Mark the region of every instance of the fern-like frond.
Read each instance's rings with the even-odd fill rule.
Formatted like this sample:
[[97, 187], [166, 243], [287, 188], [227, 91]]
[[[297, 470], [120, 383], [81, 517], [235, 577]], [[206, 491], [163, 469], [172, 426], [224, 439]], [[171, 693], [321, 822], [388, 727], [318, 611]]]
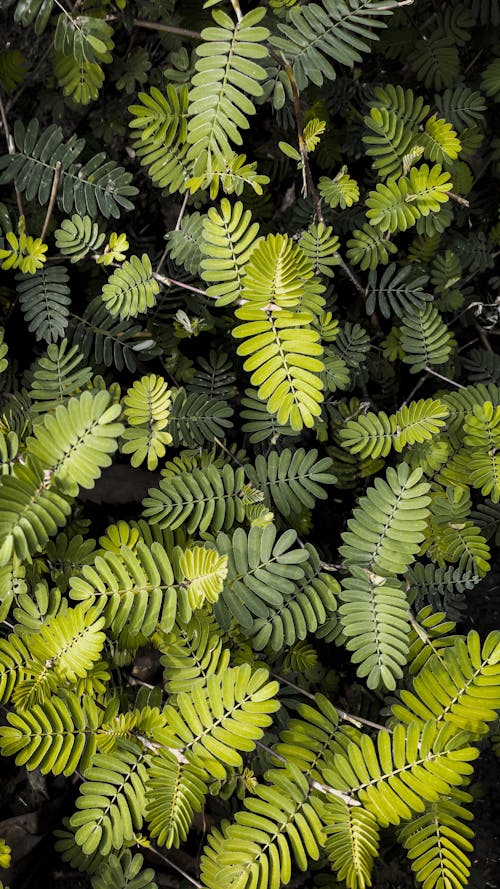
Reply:
[[120, 372], [124, 368], [134, 373], [138, 359], [149, 360], [156, 351], [155, 343], [148, 331], [143, 331], [139, 325], [112, 316], [100, 296], [96, 296], [86, 307], [82, 316], [74, 316], [67, 330], [68, 338], [81, 352], [87, 362], [91, 356], [98, 366], [109, 367], [113, 366]]
[[414, 131], [412, 126], [404, 122], [395, 112], [384, 107], [375, 106], [370, 109], [370, 115], [364, 118], [365, 127], [369, 130], [369, 135], [363, 135], [363, 141], [367, 147], [366, 151], [367, 155], [373, 158], [373, 167], [383, 180], [391, 176], [399, 175], [403, 172], [403, 159], [412, 146], [414, 138]]
[[259, 24], [266, 13], [260, 7], [247, 13], [236, 22], [220, 9], [211, 13], [216, 25], [202, 30], [202, 42], [196, 48], [197, 60], [189, 94], [190, 117], [188, 121], [187, 134], [188, 149], [187, 160], [193, 162], [193, 175], [211, 177], [213, 161], [223, 163], [225, 158], [232, 153], [230, 142], [240, 145], [242, 141], [239, 130], [249, 128], [248, 115], [255, 114], [255, 107], [250, 97], [259, 97], [263, 91], [260, 82], [266, 75], [265, 70], [255, 60], [267, 57], [267, 51], [263, 43], [269, 37], [269, 31]]
[[0, 477], [0, 495], [2, 499], [3, 511], [0, 517], [0, 566], [5, 566], [10, 562], [15, 554], [19, 560], [24, 561], [32, 554], [42, 549], [49, 537], [55, 534], [59, 528], [66, 524], [71, 508], [68, 498], [46, 487], [44, 472], [40, 464], [30, 461], [26, 465], [16, 464], [12, 475]]
[[144, 858], [139, 853], [132, 855], [131, 849], [125, 849], [119, 857], [112, 852], [100, 866], [97, 874], [92, 879], [92, 889], [159, 889], [154, 879], [155, 874], [152, 868], [143, 869]]
[[366, 311], [369, 316], [378, 309], [385, 318], [389, 318], [393, 312], [399, 319], [405, 314], [424, 310], [427, 302], [432, 301], [432, 294], [425, 289], [429, 278], [425, 275], [416, 276], [411, 266], [398, 268], [395, 263], [391, 263], [379, 278], [374, 269], [370, 270], [368, 295], [366, 301]]
[[252, 751], [255, 747], [255, 742], [262, 737], [263, 732], [272, 722], [271, 716], [280, 706], [275, 697], [278, 687], [277, 681], [269, 681], [268, 670], [260, 667], [253, 671], [248, 663], [230, 668], [221, 675], [213, 674], [209, 675], [205, 686], [198, 685], [188, 693], [183, 691], [177, 695], [175, 705], [167, 704], [163, 712], [168, 724], [165, 735], [165, 743], [171, 748], [180, 750], [187, 759], [221, 780], [227, 776], [227, 766], [241, 767], [243, 763], [240, 751]]
[[310, 509], [314, 507], [316, 499], [327, 499], [327, 494], [323, 486], [335, 484], [336, 478], [330, 471], [332, 464], [329, 457], [318, 460], [318, 451], [314, 449], [307, 451], [302, 447], [293, 452], [285, 448], [279, 455], [277, 451], [271, 451], [266, 458], [261, 455], [257, 455], [254, 466], [249, 465], [246, 469], [246, 474], [254, 484], [264, 492], [264, 499], [268, 506], [275, 507], [286, 517], [294, 513], [300, 514], [305, 506]]
[[233, 823], [223, 822], [221, 830], [213, 830], [204, 849], [200, 867], [203, 881], [207, 889], [229, 889], [232, 885], [244, 889], [256, 886], [278, 886], [289, 883], [294, 866], [303, 871], [307, 870], [308, 859], [317, 860], [325, 839], [320, 819], [309, 798], [309, 784], [296, 767], [290, 765], [285, 768], [269, 770], [265, 773], [267, 784], [257, 784], [252, 795], [245, 798], [245, 809], [236, 813]]
[[474, 832], [466, 822], [472, 821], [473, 815], [462, 803], [472, 803], [472, 795], [457, 789], [448, 796], [428, 805], [423, 815], [414, 819], [399, 831], [399, 840], [407, 851], [413, 871], [418, 881], [427, 889], [438, 889], [448, 885], [456, 889], [464, 889], [469, 883], [471, 860], [468, 853], [472, 853]]
[[71, 263], [76, 263], [88, 254], [91, 250], [97, 252], [105, 240], [106, 234], [100, 231], [98, 224], [92, 221], [91, 217], [86, 215], [82, 217], [74, 213], [71, 218], [64, 219], [60, 227], [55, 232], [56, 245], [61, 254], [70, 257]]
[[254, 617], [267, 619], [272, 609], [278, 610], [283, 606], [286, 596], [294, 593], [296, 582], [303, 580], [304, 572], [301, 564], [308, 559], [308, 551], [300, 548], [292, 548], [297, 538], [296, 531], [289, 529], [278, 537], [276, 527], [271, 523], [262, 528], [255, 526], [247, 533], [241, 528], [236, 529], [232, 537], [222, 533], [217, 536], [217, 550], [228, 557], [228, 572], [223, 591], [214, 609], [215, 615], [222, 625], [228, 627], [233, 616], [245, 631], [251, 631]]
[[157, 87], [152, 87], [149, 93], [139, 93], [138, 98], [142, 104], [130, 106], [129, 110], [133, 117], [129, 127], [139, 131], [133, 145], [141, 164], [148, 167], [148, 172], [154, 184], [161, 188], [168, 188], [169, 192], [183, 191], [191, 174], [191, 164], [186, 158], [188, 147], [185, 143], [187, 128], [188, 92], [186, 85], [177, 90], [173, 84], [168, 84], [166, 94], [161, 92]]
[[283, 36], [271, 36], [271, 45], [293, 65], [295, 78], [299, 89], [303, 89], [311, 82], [320, 86], [325, 78], [332, 80], [336, 79], [335, 62], [350, 68], [362, 58], [361, 53], [371, 51], [370, 43], [379, 39], [376, 30], [387, 26], [383, 18], [392, 13], [393, 5], [385, 0], [381, 2], [370, 0], [346, 0], [340, 5], [333, 0], [324, 0], [324, 6], [312, 2], [304, 8], [291, 9], [286, 23], [279, 23], [278, 28]]
[[179, 388], [174, 395], [169, 422], [168, 431], [172, 437], [173, 447], [181, 445], [191, 448], [203, 445], [207, 442], [213, 442], [215, 437], [225, 437], [227, 429], [232, 427], [232, 420], [233, 410], [226, 400], [218, 397], [208, 398], [205, 393], [194, 392], [187, 394], [184, 388]]
[[80, 788], [80, 794], [76, 801], [77, 810], [70, 819], [70, 825], [75, 831], [75, 840], [86, 855], [91, 855], [98, 850], [103, 855], [108, 855], [112, 849], [120, 850], [125, 843], [130, 843], [142, 827], [145, 808], [145, 784], [147, 779], [146, 754], [131, 746], [130, 749], [117, 750], [112, 754], [97, 753], [84, 774], [84, 781]]
[[374, 269], [380, 264], [388, 264], [391, 254], [397, 253], [397, 246], [389, 240], [380, 232], [374, 229], [370, 225], [364, 224], [361, 229], [356, 229], [352, 232], [352, 236], [347, 242], [347, 259], [355, 265], [359, 265], [362, 270]]
[[252, 307], [264, 310], [281, 309], [296, 309], [318, 314], [324, 306], [324, 300], [321, 295], [324, 291], [324, 287], [315, 275], [313, 264], [307, 257], [299, 245], [286, 235], [276, 235], [270, 234], [256, 245], [244, 269], [242, 297]]
[[250, 303], [237, 309], [235, 314], [242, 323], [233, 329], [233, 337], [246, 340], [238, 346], [238, 354], [248, 356], [244, 364], [245, 370], [252, 372], [251, 383], [258, 387], [258, 398], [266, 402], [268, 412], [276, 415], [279, 424], [289, 423], [296, 432], [304, 427], [313, 427], [315, 417], [319, 416], [323, 399], [321, 374], [324, 368], [321, 358], [323, 354], [318, 332], [311, 327], [311, 311], [290, 311], [279, 309], [270, 309]]
[[80, 397], [71, 398], [65, 405], [59, 405], [53, 413], [46, 413], [41, 422], [34, 427], [34, 435], [27, 441], [28, 452], [45, 466], [59, 490], [76, 497], [79, 487], [92, 488], [102, 469], [111, 464], [111, 456], [117, 448], [117, 439], [123, 430], [123, 425], [114, 422], [121, 413], [121, 406], [111, 403], [111, 397], [108, 391], [104, 390], [93, 394], [87, 390]]
[[465, 86], [459, 86], [454, 89], [448, 88], [440, 95], [435, 96], [436, 106], [445, 119], [459, 132], [466, 127], [470, 128], [481, 122], [486, 110], [486, 104], [483, 96], [477, 91]]
[[329, 797], [322, 805], [320, 812], [326, 837], [325, 848], [332, 868], [336, 873], [338, 879], [343, 881], [349, 889], [366, 889], [372, 885], [371, 877], [375, 860], [379, 853], [380, 834], [375, 815], [364, 808], [347, 805], [341, 798]]
[[197, 684], [206, 684], [207, 679], [212, 673], [223, 674], [229, 665], [230, 650], [223, 645], [219, 629], [215, 624], [213, 618], [204, 611], [199, 613], [194, 613], [187, 624], [177, 622], [170, 634], [161, 637], [159, 645], [162, 652], [161, 661], [165, 668], [165, 689], [170, 694], [176, 694], [182, 691], [189, 691]]
[[302, 564], [304, 572], [304, 580], [296, 581], [294, 591], [285, 595], [283, 605], [276, 609], [271, 609], [267, 618], [255, 617], [250, 633], [253, 649], [259, 651], [268, 646], [274, 651], [282, 651], [284, 646], [289, 647], [294, 645], [297, 641], [306, 639], [308, 633], [316, 633], [323, 636], [336, 624], [337, 602], [336, 597], [340, 591], [339, 583], [332, 575], [321, 570], [321, 562], [315, 549], [308, 543], [309, 559]]
[[351, 576], [342, 581], [342, 591], [339, 597], [342, 603], [339, 610], [343, 634], [347, 638], [346, 649], [353, 652], [351, 656], [353, 663], [358, 664], [357, 675], [366, 679], [369, 688], [394, 690], [398, 680], [403, 677], [403, 668], [407, 661], [409, 646], [409, 623], [408, 604], [404, 590], [392, 580], [390, 586], [383, 578], [375, 577], [354, 566], [351, 570]]
[[426, 482], [421, 482], [422, 470], [414, 470], [411, 474], [407, 464], [403, 463], [396, 469], [389, 467], [386, 474], [387, 481], [377, 477], [374, 487], [367, 489], [366, 496], [361, 497], [352, 517], [348, 522], [349, 531], [344, 532], [342, 536], [344, 544], [339, 550], [348, 566], [359, 565], [385, 577], [404, 572], [412, 562], [424, 538], [423, 532], [429, 512], [428, 507], [430, 500], [428, 494], [430, 487]]
[[331, 226], [325, 226], [324, 223], [312, 224], [300, 237], [299, 244], [306, 257], [313, 262], [315, 275], [323, 275], [328, 278], [333, 277], [333, 268], [340, 263], [340, 258], [338, 252], [340, 245], [337, 236], [332, 234], [333, 230]]
[[235, 471], [227, 463], [220, 470], [211, 464], [205, 470], [195, 469], [161, 481], [158, 488], [149, 490], [149, 496], [143, 501], [145, 517], [153, 524], [159, 524], [160, 528], [170, 528], [174, 530], [185, 523], [188, 534], [192, 534], [197, 529], [204, 531], [210, 527], [215, 533], [223, 528], [230, 529], [235, 522], [243, 522], [245, 513], [243, 502], [239, 494], [244, 483], [244, 469], [239, 467]]
[[80, 367], [84, 357], [76, 345], [68, 347], [68, 343], [66, 338], [59, 343], [50, 344], [47, 348], [46, 353], [39, 358], [34, 367], [30, 392], [30, 396], [33, 402], [33, 411], [39, 415], [55, 409], [87, 386], [92, 376], [90, 368], [86, 367]]
[[69, 312], [68, 308], [71, 303], [67, 270], [62, 266], [51, 266], [37, 270], [33, 275], [20, 274], [16, 276], [19, 299], [22, 312], [28, 325], [28, 330], [35, 333], [37, 340], [44, 340], [49, 343], [54, 342], [63, 336], [69, 319]]
[[150, 834], [161, 846], [178, 848], [187, 838], [195, 813], [202, 810], [208, 791], [208, 773], [191, 762], [183, 762], [168, 750], [160, 750], [148, 771], [148, 779], [146, 785], [146, 804], [145, 819], [149, 824]]
[[135, 317], [139, 314], [144, 313], [155, 305], [157, 295], [160, 289], [158, 282], [154, 277], [150, 259], [147, 254], [143, 254], [142, 259], [134, 255], [112, 274], [103, 288], [102, 298], [108, 312], [113, 316], [119, 315], [122, 320]]
[[42, 774], [52, 773], [70, 776], [78, 769], [83, 770], [89, 765], [96, 748], [96, 732], [97, 721], [95, 708], [89, 707], [82, 708], [80, 700], [74, 693], [68, 693], [63, 696], [55, 695], [23, 712], [12, 712], [7, 715], [8, 725], [0, 728], [0, 748], [4, 756], [16, 756], [16, 765], [25, 765], [28, 770], [39, 769]]
[[165, 237], [169, 245], [169, 254], [172, 259], [178, 265], [183, 265], [187, 272], [194, 275], [198, 275], [200, 269], [201, 255], [201, 246], [204, 217], [197, 211], [183, 217], [179, 228], [168, 232]]
[[216, 299], [216, 306], [226, 306], [240, 299], [242, 294], [244, 269], [260, 239], [258, 237], [259, 226], [257, 222], [252, 222], [251, 210], [244, 210], [243, 204], [239, 201], [232, 206], [227, 199], [223, 198], [220, 205], [220, 211], [211, 206], [203, 222], [203, 235], [200, 246], [201, 252], [204, 257], [201, 262], [201, 275], [209, 284], [206, 295]]
[[[34, 118], [26, 127], [19, 121], [15, 121], [14, 136], [17, 152], [0, 157], [0, 184], [5, 184], [15, 179], [17, 186], [26, 196], [27, 201], [36, 197], [41, 205], [48, 203], [56, 166], [60, 162], [61, 204], [65, 213], [71, 213], [73, 209], [81, 216], [88, 214], [93, 217], [99, 212], [107, 218], [120, 216], [120, 208], [131, 210], [134, 206], [128, 198], [137, 194], [139, 189], [130, 185], [131, 174], [107, 159], [105, 153], [99, 153], [82, 166], [76, 164], [86, 141], [74, 135], [64, 144], [62, 129], [53, 123], [39, 136], [39, 122]], [[47, 176], [47, 168], [52, 169], [52, 175]]]
[[412, 167], [408, 175], [398, 179], [390, 178], [385, 184], [379, 183], [374, 191], [369, 192], [366, 202], [368, 208], [367, 215], [371, 225], [376, 226], [383, 232], [405, 231], [416, 223], [419, 218], [428, 216], [432, 212], [438, 212], [442, 204], [448, 201], [448, 192], [452, 187], [450, 174], [443, 171], [439, 163], [430, 168], [426, 163], [418, 167]]
[[342, 445], [353, 454], [359, 454], [362, 459], [386, 457], [392, 448], [399, 452], [409, 445], [428, 441], [446, 426], [447, 408], [440, 400], [426, 399], [413, 402], [403, 407], [395, 414], [388, 416], [384, 412], [361, 414], [358, 418], [349, 420], [338, 432]]
[[457, 637], [452, 645], [441, 650], [428, 659], [413, 681], [413, 691], [401, 690], [401, 702], [393, 705], [393, 714], [401, 722], [407, 724], [413, 721], [423, 722], [434, 719], [437, 724], [451, 722], [455, 727], [455, 731], [462, 730], [475, 735], [485, 734], [488, 724], [497, 718], [496, 710], [500, 709], [500, 634], [497, 630], [488, 635], [482, 646], [477, 631], [470, 631], [466, 638]]
[[401, 345], [404, 352], [403, 361], [410, 366], [410, 373], [417, 373], [423, 370], [428, 365], [438, 365], [446, 363], [450, 355], [452, 346], [452, 337], [437, 308], [432, 304], [428, 304], [423, 310], [409, 314], [403, 314], [401, 326]]
[[327, 753], [322, 771], [325, 783], [344, 792], [357, 795], [364, 808], [373, 814], [381, 827], [395, 825], [425, 810], [425, 801], [434, 802], [460, 784], [473, 772], [470, 764], [478, 755], [477, 748], [468, 746], [468, 736], [461, 732], [450, 731], [450, 725], [438, 726], [432, 719], [422, 724], [414, 722], [407, 726], [399, 724], [395, 726], [391, 734], [385, 730], [379, 730], [374, 741], [367, 734], [348, 744], [344, 753]]

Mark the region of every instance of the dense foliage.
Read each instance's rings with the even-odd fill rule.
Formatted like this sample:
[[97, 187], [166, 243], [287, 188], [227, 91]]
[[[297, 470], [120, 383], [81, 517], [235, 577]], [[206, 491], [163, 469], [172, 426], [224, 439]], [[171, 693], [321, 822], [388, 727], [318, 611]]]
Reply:
[[[192, 882], [207, 889], [280, 889], [298, 869], [308, 887], [370, 887], [377, 857], [397, 842], [409, 882], [430, 889], [459, 889], [469, 884], [473, 838], [470, 809], [474, 759], [497, 738], [500, 701], [500, 628], [480, 636], [467, 617], [473, 590], [491, 569], [500, 518], [500, 360], [497, 354], [500, 226], [498, 211], [500, 63], [495, 38], [500, 20], [499, 0], [272, 0], [268, 2], [140, 0], [0, 0], [0, 104], [2, 133], [0, 227], [0, 650], [1, 754], [28, 770], [67, 778], [69, 809], [57, 832], [56, 847], [71, 867], [88, 873], [94, 889], [154, 889], [155, 876], [135, 847], [149, 846], [178, 868], [177, 849], [204, 846]], [[148, 495], [124, 506], [99, 487], [126, 466], [135, 485], [147, 474]], [[146, 654], [153, 667], [145, 682], [137, 666]]]

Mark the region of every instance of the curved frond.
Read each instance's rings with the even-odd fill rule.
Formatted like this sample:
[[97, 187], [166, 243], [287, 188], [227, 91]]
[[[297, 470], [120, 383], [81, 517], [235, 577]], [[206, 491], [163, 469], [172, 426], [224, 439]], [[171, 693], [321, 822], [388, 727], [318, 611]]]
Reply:
[[77, 769], [85, 769], [96, 750], [96, 719], [91, 708], [82, 708], [80, 700], [75, 694], [68, 693], [63, 696], [52, 695], [41, 703], [34, 704], [29, 711], [8, 713], [7, 718], [8, 725], [0, 727], [0, 749], [4, 756], [16, 755], [16, 765], [25, 765], [28, 770], [39, 769], [42, 774], [52, 773], [58, 775], [72, 776]]
[[333, 787], [357, 796], [366, 810], [372, 813], [381, 827], [396, 825], [425, 810], [425, 801], [434, 802], [460, 784], [473, 772], [470, 764], [479, 754], [475, 747], [467, 746], [467, 736], [462, 733], [451, 732], [449, 726], [438, 726], [432, 719], [422, 724], [414, 722], [407, 726], [397, 724], [391, 733], [380, 729], [375, 740], [366, 735], [348, 744], [344, 753], [327, 754], [322, 773], [326, 782]]
[[307, 451], [303, 448], [299, 448], [293, 452], [287, 448], [279, 453], [273, 449], [266, 458], [258, 453], [253, 466], [249, 465], [246, 469], [247, 476], [264, 494], [264, 499], [268, 506], [275, 507], [286, 517], [301, 513], [304, 507], [312, 510], [317, 499], [325, 500], [328, 495], [323, 486], [335, 484], [336, 478], [331, 471], [332, 463], [328, 456], [318, 460], [318, 450], [312, 449]]
[[405, 353], [403, 357], [404, 362], [409, 365], [411, 374], [421, 372], [427, 365], [438, 365], [446, 363], [450, 355], [452, 346], [452, 337], [440, 314], [433, 304], [429, 304], [421, 311], [403, 315], [401, 326], [401, 345]]
[[210, 527], [216, 533], [223, 527], [230, 529], [235, 522], [243, 522], [245, 513], [242, 500], [239, 493], [244, 483], [244, 470], [238, 467], [235, 471], [227, 463], [219, 470], [212, 463], [204, 471], [195, 468], [190, 472], [183, 472], [176, 476], [161, 481], [158, 488], [150, 489], [148, 497], [143, 501], [144, 515], [151, 524], [159, 524], [160, 528], [170, 528], [174, 530], [185, 523], [188, 534], [192, 534], [197, 529], [204, 531]]
[[278, 537], [276, 527], [271, 523], [262, 528], [254, 525], [247, 534], [242, 528], [237, 528], [231, 538], [225, 534], [219, 534], [216, 541], [218, 551], [228, 557], [228, 572], [223, 591], [215, 608], [216, 618], [225, 626], [229, 625], [231, 617], [235, 618], [245, 631], [250, 631], [255, 617], [267, 619], [273, 609], [278, 610], [283, 606], [286, 596], [295, 593], [295, 584], [304, 578], [302, 563], [308, 559], [308, 551], [300, 548], [291, 549], [297, 538], [296, 532], [290, 529]]
[[243, 204], [239, 201], [232, 206], [227, 199], [223, 198], [220, 205], [220, 211], [211, 206], [203, 222], [203, 233], [200, 245], [202, 257], [200, 272], [204, 280], [208, 282], [207, 295], [216, 299], [216, 306], [229, 305], [239, 300], [242, 295], [244, 269], [260, 239], [258, 236], [259, 224], [252, 221], [251, 210], [244, 210]]
[[148, 823], [151, 836], [157, 839], [158, 844], [167, 848], [178, 848], [187, 838], [195, 813], [202, 810], [208, 791], [208, 773], [190, 762], [184, 762], [167, 749], [159, 751], [157, 756], [153, 758], [146, 785], [146, 803], [145, 818]]
[[224, 163], [225, 157], [232, 154], [230, 142], [240, 145], [242, 141], [239, 130], [249, 128], [248, 117], [256, 112], [252, 98], [259, 97], [263, 91], [260, 82], [266, 75], [265, 69], [260, 66], [256, 60], [267, 57], [267, 50], [263, 44], [270, 32], [260, 24], [266, 10], [259, 8], [250, 11], [236, 22], [220, 9], [211, 12], [215, 25], [202, 30], [202, 42], [196, 48], [197, 59], [189, 97], [190, 116], [187, 129], [187, 141], [190, 146], [186, 158], [193, 163], [193, 175], [211, 177], [213, 162]]
[[[19, 121], [15, 121], [14, 136], [17, 152], [0, 157], [0, 184], [5, 184], [15, 179], [18, 189], [25, 194], [27, 200], [37, 199], [40, 204], [45, 205], [49, 200], [56, 165], [60, 162], [60, 202], [65, 213], [71, 213], [73, 209], [81, 216], [87, 215], [94, 216], [100, 212], [106, 218], [119, 217], [121, 208], [132, 211], [133, 205], [129, 198], [137, 194], [139, 189], [129, 184], [133, 176], [108, 158], [104, 152], [97, 154], [82, 166], [77, 163], [86, 141], [73, 135], [65, 144], [62, 129], [53, 123], [39, 135], [39, 122], [34, 118], [26, 127]], [[47, 168], [52, 169], [52, 175], [47, 176]]]
[[362, 58], [361, 53], [371, 51], [370, 43], [379, 39], [376, 30], [387, 26], [384, 17], [392, 13], [393, 4], [384, 0], [346, 0], [340, 5], [333, 0], [324, 0], [323, 6], [313, 2], [304, 8], [290, 10], [286, 23], [277, 25], [282, 36], [271, 36], [271, 45], [293, 65], [295, 79], [300, 90], [304, 89], [310, 82], [321, 86], [324, 78], [335, 80], [336, 74], [334, 64], [339, 63], [350, 68]]
[[69, 319], [69, 307], [71, 303], [67, 270], [62, 266], [51, 266], [40, 269], [31, 275], [20, 274], [16, 276], [18, 294], [21, 308], [30, 332], [35, 332], [37, 340], [44, 340], [49, 343], [54, 342], [63, 336]]
[[290, 765], [283, 769], [268, 770], [265, 774], [267, 784], [257, 784], [251, 796], [247, 796], [244, 803], [246, 809], [236, 813], [234, 823], [223, 822], [221, 830], [213, 830], [204, 849], [200, 867], [203, 881], [207, 889], [229, 889], [232, 885], [244, 889], [259, 885], [275, 887], [289, 882], [294, 866], [304, 872], [307, 868], [309, 859], [318, 860], [325, 839], [320, 819], [309, 799], [309, 784], [296, 767]]
[[113, 316], [118, 316], [123, 320], [135, 317], [139, 314], [144, 313], [155, 305], [157, 295], [160, 289], [158, 282], [154, 277], [150, 259], [147, 254], [143, 254], [142, 259], [134, 255], [112, 274], [103, 288], [102, 298], [108, 312]]
[[422, 470], [418, 469], [410, 473], [408, 465], [402, 462], [397, 469], [389, 467], [386, 474], [387, 481], [377, 477], [374, 486], [367, 489], [366, 495], [359, 500], [359, 504], [348, 523], [349, 530], [341, 534], [344, 544], [339, 550], [348, 566], [359, 565], [385, 577], [405, 572], [414, 559], [424, 538], [423, 532], [429, 512], [429, 483], [421, 482]]
[[406, 723], [435, 719], [436, 724], [451, 722], [457, 730], [463, 730], [474, 735], [484, 734], [487, 730], [487, 723], [497, 719], [496, 710], [500, 709], [500, 631], [493, 631], [487, 637], [482, 646], [477, 631], [470, 631], [465, 639], [461, 637], [455, 638], [452, 646], [440, 649], [438, 653], [429, 658], [413, 680], [413, 691], [401, 690], [401, 702], [393, 705], [392, 712], [399, 721]]
[[351, 576], [342, 581], [342, 590], [339, 596], [341, 604], [339, 611], [343, 634], [347, 638], [346, 649], [352, 652], [351, 659], [357, 665], [357, 676], [365, 677], [369, 688], [394, 690], [398, 680], [403, 679], [403, 668], [407, 661], [409, 649], [409, 611], [405, 590], [393, 581], [389, 584], [385, 579], [368, 574], [361, 569], [352, 567]]

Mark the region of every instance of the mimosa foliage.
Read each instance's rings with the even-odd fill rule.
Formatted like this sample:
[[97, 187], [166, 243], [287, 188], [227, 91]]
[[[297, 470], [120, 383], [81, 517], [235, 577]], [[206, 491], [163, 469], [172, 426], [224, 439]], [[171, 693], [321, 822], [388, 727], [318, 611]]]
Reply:
[[[94, 889], [149, 889], [190, 879], [205, 889], [278, 889], [293, 882], [360, 889], [412, 880], [424, 889], [462, 889], [492, 880], [474, 846], [473, 811], [493, 788], [472, 781], [474, 760], [487, 745], [499, 750], [500, 640], [494, 587], [483, 593], [500, 537], [500, 390], [498, 285], [499, 69], [497, 0], [304, 0], [163, 0], [86, 0], [71, 7], [52, 0], [0, 0], [0, 137], [0, 687], [6, 823], [20, 812], [8, 796], [29, 771], [29, 786], [65, 803], [56, 843], [67, 883], [90, 880]], [[0, 865], [9, 864], [9, 848], [0, 838]], [[22, 882], [14, 849], [12, 885]], [[390, 848], [390, 881], [383, 873]]]

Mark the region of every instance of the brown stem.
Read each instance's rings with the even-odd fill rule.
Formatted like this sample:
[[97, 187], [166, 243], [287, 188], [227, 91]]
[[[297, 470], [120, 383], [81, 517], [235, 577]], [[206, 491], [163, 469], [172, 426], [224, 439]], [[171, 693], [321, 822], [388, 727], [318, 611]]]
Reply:
[[324, 219], [321, 208], [321, 200], [315, 186], [310, 167], [307, 149], [304, 137], [302, 119], [302, 114], [300, 102], [300, 98], [292, 67], [288, 62], [285, 62], [285, 68], [290, 84], [292, 92], [297, 131], [299, 151], [301, 158], [304, 180], [304, 196], [309, 192], [313, 201], [315, 212], [319, 222], [324, 224]]
[[62, 165], [61, 161], [57, 161], [55, 168], [50, 196], [46, 214], [41, 234], [41, 240], [44, 241], [46, 236], [57, 194], [61, 173], [61, 169]]
[[134, 24], [135, 26], [152, 30], [161, 31], [195, 39], [201, 39], [202, 37], [201, 32], [155, 22], [151, 22], [139, 19], [134, 19]]
[[466, 207], [470, 207], [470, 202], [466, 199], [463, 197], [452, 192], [448, 192], [448, 197], [455, 201], [456, 202]]
[[[180, 211], [177, 220], [174, 231], [178, 231], [179, 230], [186, 208], [189, 197], [189, 193], [190, 192], [186, 191]], [[156, 274], [160, 273], [162, 267], [165, 261], [168, 252], [169, 246], [168, 240], [163, 252], [156, 269]]]
[[[9, 155], [13, 155], [16, 153], [13, 139], [10, 133], [8, 122], [1, 94], [0, 92], [0, 115], [4, 130]], [[19, 215], [24, 217], [24, 211], [20, 192], [14, 179], [14, 185], [18, 207]]]
[[466, 387], [451, 379], [435, 371], [429, 367], [425, 366], [424, 370], [428, 373], [460, 389], [466, 389]]
[[202, 884], [200, 883], [188, 873], [170, 859], [165, 856], [153, 845], [149, 845], [148, 847], [150, 851], [157, 855], [163, 862], [183, 876], [185, 879], [198, 889], [203, 889]]

